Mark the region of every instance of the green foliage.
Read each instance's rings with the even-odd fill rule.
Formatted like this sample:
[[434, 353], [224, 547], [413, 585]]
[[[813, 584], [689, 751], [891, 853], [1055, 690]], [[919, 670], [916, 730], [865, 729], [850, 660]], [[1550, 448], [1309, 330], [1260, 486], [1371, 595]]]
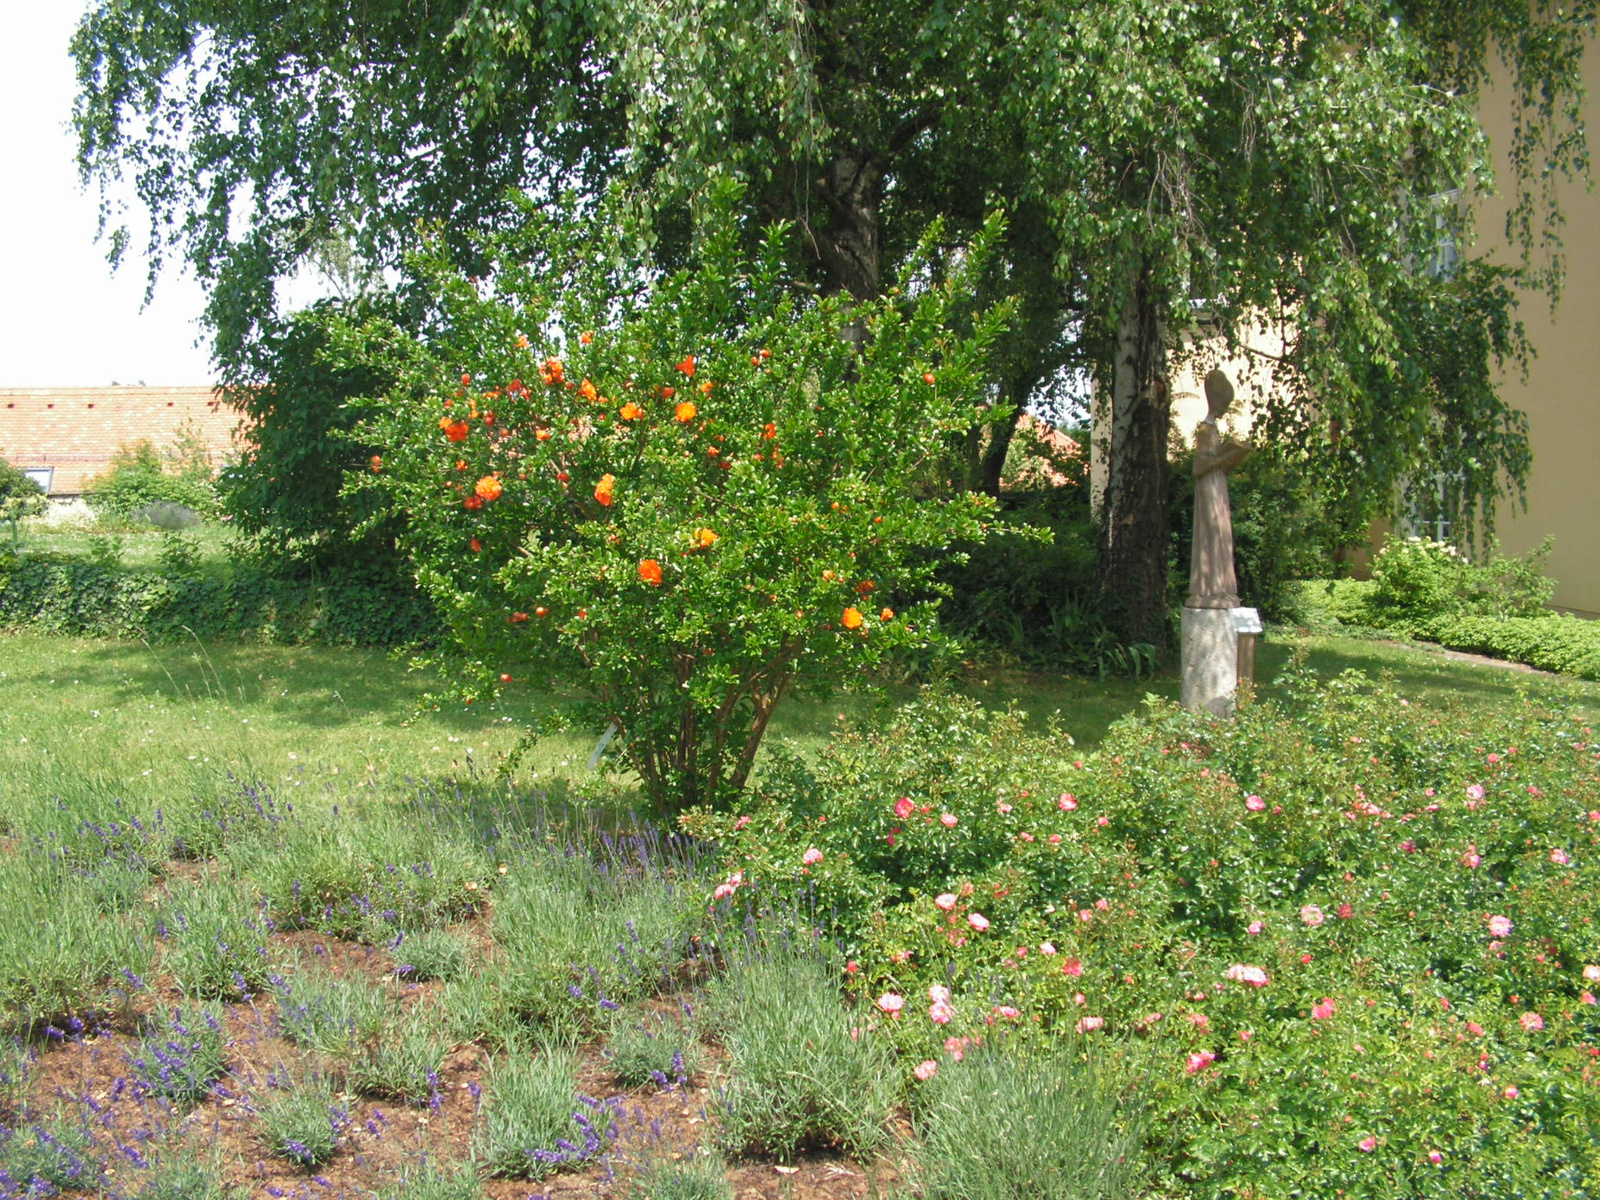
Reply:
[[802, 945], [786, 948], [781, 943], [748, 951], [745, 957], [735, 959], [717, 983], [714, 1004], [722, 1010], [730, 1080], [716, 1098], [720, 1142], [733, 1152], [772, 1155], [785, 1162], [809, 1148], [838, 1148], [859, 1158], [869, 1158], [884, 1139], [886, 1123], [899, 1096], [891, 1046], [871, 1029], [866, 1017], [841, 1003], [836, 965], [827, 955]]
[[152, 1030], [140, 1043], [131, 1060], [132, 1072], [146, 1092], [184, 1104], [196, 1103], [208, 1094], [228, 1067], [221, 1005], [208, 1004], [159, 1008], [152, 1017]]
[[1390, 534], [1374, 560], [1372, 570], [1373, 589], [1367, 598], [1368, 623], [1381, 627], [1420, 633], [1435, 619], [1465, 616], [1541, 617], [1556, 584], [1543, 573], [1554, 539], [1549, 538], [1525, 555], [1507, 558], [1494, 547], [1485, 563], [1476, 565], [1451, 544], [1414, 537], [1404, 539]]
[[134, 1194], [138, 1200], [233, 1200], [241, 1190], [224, 1182], [219, 1164], [197, 1153], [179, 1151], [167, 1153], [150, 1165], [148, 1176]]
[[[21, 520], [42, 515], [48, 510], [48, 501], [42, 488], [22, 471], [10, 465], [4, 458], [0, 456], [0, 520], [10, 526], [10, 553], [15, 554], [19, 545]], [[0, 564], [0, 581], [4, 581], [4, 567]]]
[[701, 1066], [700, 1048], [697, 1035], [683, 1016], [672, 1017], [659, 1013], [649, 1013], [618, 1021], [607, 1038], [605, 1057], [617, 1080], [627, 1088], [643, 1087], [653, 1082], [659, 1087], [675, 1086], [698, 1072]]
[[[873, 665], [930, 617], [925, 607], [892, 608], [933, 583], [932, 547], [981, 538], [992, 503], [976, 495], [945, 502], [925, 494], [926, 465], [949, 432], [979, 422], [983, 354], [1005, 314], [993, 309], [966, 335], [950, 330], [999, 222], [942, 285], [864, 305], [797, 299], [786, 281], [782, 232], [770, 231], [753, 260], [742, 255], [737, 187], [724, 185], [689, 269], [649, 281], [648, 261], [606, 221], [528, 216], [519, 232], [488, 245], [496, 283], [487, 291], [436, 253], [420, 263], [442, 307], [440, 329], [423, 345], [397, 327], [361, 335], [385, 343], [398, 390], [373, 407], [364, 435], [384, 447], [382, 470], [351, 479], [413, 515], [405, 541], [423, 585], [447, 619], [451, 673], [474, 694], [492, 693], [511, 674], [582, 689], [577, 721], [597, 733], [614, 726], [625, 758], [658, 804], [724, 803], [742, 788], [774, 707], [795, 682], [838, 683]], [[858, 350], [845, 334], [863, 328], [872, 335]]]
[[1134, 1081], [1149, 1111], [1156, 1192], [1225, 1195], [1237, 1190], [1495, 1196], [1537, 1179], [1554, 1195], [1597, 1170], [1591, 1048], [1600, 1043], [1600, 938], [1587, 899], [1600, 884], [1600, 757], [1587, 724], [1522, 703], [1468, 713], [1430, 707], [1355, 675], [1325, 681], [1297, 673], [1283, 682], [1286, 699], [1246, 705], [1235, 722], [1215, 723], [1159, 701], [1119, 724], [1092, 755], [956, 700], [928, 700], [885, 728], [841, 735], [810, 774], [790, 765], [736, 818], [701, 818], [696, 830], [719, 839], [735, 897], [752, 885], [768, 904], [802, 893], [835, 927], [862, 991], [901, 1016], [877, 1023], [908, 1061], [935, 1060], [941, 1073], [969, 1042], [1014, 1027], [1041, 1037], [1126, 1039], [1129, 1054], [1099, 1056], [1113, 1087]]
[[21, 1185], [22, 1194], [50, 1193], [57, 1190], [93, 1192], [101, 1183], [101, 1168], [93, 1156], [89, 1130], [79, 1121], [71, 1120], [58, 1111], [56, 1119], [48, 1124], [34, 1123], [12, 1130], [0, 1130], [0, 1171]]
[[382, 1193], [383, 1200], [481, 1200], [484, 1193], [473, 1164], [469, 1162], [448, 1170], [440, 1167], [436, 1161], [428, 1160], [419, 1166], [404, 1169], [398, 1186]]
[[133, 446], [119, 448], [114, 454], [108, 471], [85, 484], [84, 498], [97, 515], [131, 521], [141, 517], [143, 510], [156, 504], [182, 505], [203, 516], [215, 515], [217, 508], [216, 493], [210, 466], [203, 458], [163, 456], [149, 441], [140, 441]]
[[282, 1037], [298, 1047], [328, 1055], [338, 1055], [375, 1040], [383, 1030], [388, 1014], [388, 1000], [382, 991], [358, 978], [339, 978], [320, 968], [308, 969], [302, 966], [272, 981], [278, 994], [278, 1016]]
[[727, 1163], [715, 1152], [701, 1148], [688, 1155], [676, 1157], [665, 1151], [647, 1152], [640, 1161], [629, 1163], [632, 1171], [628, 1179], [627, 1200], [733, 1200], [734, 1190], [729, 1178]]
[[265, 901], [260, 901], [240, 883], [219, 880], [200, 883], [175, 880], [168, 888], [157, 926], [162, 938], [162, 964], [185, 996], [236, 1000], [264, 988], [269, 972], [265, 943], [271, 928]]
[[315, 1167], [331, 1158], [337, 1150], [348, 1112], [338, 1104], [331, 1083], [323, 1076], [308, 1076], [279, 1090], [261, 1103], [259, 1113], [263, 1139], [271, 1154], [307, 1168]]
[[372, 1040], [360, 1043], [347, 1051], [346, 1075], [349, 1086], [362, 1093], [412, 1104], [424, 1104], [441, 1093], [438, 1072], [447, 1048], [440, 1039], [434, 1024], [423, 1016], [413, 1015], [386, 1023]]
[[29, 1075], [33, 1057], [25, 1043], [21, 1039], [11, 1038], [0, 1042], [0, 1112], [9, 1123], [20, 1110], [26, 1098]]
[[1581, 679], [1600, 680], [1600, 622], [1553, 614], [1539, 617], [1442, 616], [1428, 623], [1425, 636], [1448, 648], [1494, 656]]
[[1143, 1171], [1141, 1163], [1141, 1131], [1135, 1121], [1119, 1113], [1106, 1079], [1075, 1055], [1062, 1052], [1039, 1054], [1017, 1046], [970, 1049], [957, 1061], [945, 1061], [917, 1095], [916, 1195], [923, 1200], [1118, 1200], [1138, 1193]]
[[607, 1120], [594, 1102], [586, 1103], [577, 1090], [577, 1059], [569, 1052], [545, 1046], [534, 1054], [525, 1049], [496, 1063], [487, 1082], [481, 1121], [474, 1134], [473, 1153], [493, 1176], [538, 1179], [564, 1167], [579, 1165], [602, 1150], [611, 1137], [595, 1123]]
[[373, 493], [344, 493], [341, 488], [345, 472], [366, 469], [377, 448], [351, 436], [359, 414], [349, 402], [355, 397], [385, 394], [392, 381], [367, 366], [339, 366], [327, 360], [329, 322], [336, 314], [356, 323], [377, 315], [395, 316], [395, 305], [385, 299], [364, 298], [348, 302], [322, 301], [265, 331], [249, 373], [258, 381], [236, 387], [229, 394], [246, 415], [241, 456], [226, 468], [219, 481], [221, 507], [248, 542], [252, 553], [278, 574], [291, 575], [357, 566], [376, 578], [399, 580], [401, 563], [394, 542], [399, 525], [396, 515], [375, 512]]
[[409, 981], [450, 980], [457, 978], [466, 970], [470, 946], [463, 937], [444, 929], [425, 929], [405, 933], [400, 945], [391, 952], [396, 960], [396, 973]]
[[[413, 586], [382, 582], [357, 575], [337, 575], [314, 582], [281, 577], [245, 567], [226, 577], [121, 568], [109, 550], [113, 542], [102, 539], [109, 552], [91, 562], [31, 555], [0, 562], [0, 626], [82, 636], [178, 641], [196, 636], [269, 642], [380, 646], [428, 644], [434, 637], [436, 617], [427, 601]], [[165, 556], [188, 571], [194, 566], [187, 542]]]

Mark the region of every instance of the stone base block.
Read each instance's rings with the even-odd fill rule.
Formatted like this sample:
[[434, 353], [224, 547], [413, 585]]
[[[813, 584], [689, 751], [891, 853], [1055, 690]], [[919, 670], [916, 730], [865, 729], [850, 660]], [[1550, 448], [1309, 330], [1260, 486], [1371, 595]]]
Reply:
[[1199, 608], [1185, 607], [1182, 612], [1181, 633], [1181, 655], [1182, 665], [1181, 704], [1192, 710], [1204, 710], [1219, 719], [1233, 716], [1237, 681], [1237, 635], [1231, 611], [1225, 608]]

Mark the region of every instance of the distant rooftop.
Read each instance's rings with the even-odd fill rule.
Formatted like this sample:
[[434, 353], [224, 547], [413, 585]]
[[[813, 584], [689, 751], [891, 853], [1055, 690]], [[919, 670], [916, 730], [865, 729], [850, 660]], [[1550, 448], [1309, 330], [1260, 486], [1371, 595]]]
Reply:
[[115, 451], [147, 440], [159, 450], [171, 449], [184, 429], [191, 430], [211, 453], [217, 466], [230, 451], [242, 415], [228, 404], [220, 391], [210, 386], [180, 387], [119, 386], [92, 388], [0, 388], [0, 457], [40, 478], [48, 472], [47, 491], [56, 497], [81, 495], [86, 481], [107, 470]]

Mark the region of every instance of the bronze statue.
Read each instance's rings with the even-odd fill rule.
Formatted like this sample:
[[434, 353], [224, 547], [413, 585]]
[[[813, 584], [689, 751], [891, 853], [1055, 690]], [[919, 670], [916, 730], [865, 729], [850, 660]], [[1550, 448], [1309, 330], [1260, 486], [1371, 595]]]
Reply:
[[1251, 450], [1248, 446], [1220, 435], [1216, 421], [1230, 409], [1234, 398], [1233, 386], [1222, 370], [1211, 370], [1203, 382], [1208, 405], [1208, 418], [1197, 426], [1193, 470], [1195, 481], [1195, 501], [1190, 576], [1190, 592], [1185, 605], [1192, 608], [1227, 609], [1240, 606], [1234, 561], [1234, 547], [1227, 475]]

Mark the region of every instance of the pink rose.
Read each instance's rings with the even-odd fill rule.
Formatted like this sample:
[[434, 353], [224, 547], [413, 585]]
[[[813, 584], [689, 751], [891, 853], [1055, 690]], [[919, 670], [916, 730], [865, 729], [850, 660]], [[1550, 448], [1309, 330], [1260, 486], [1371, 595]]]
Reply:
[[1518, 1088], [1514, 1086], [1509, 1086], [1504, 1089], [1504, 1096], [1508, 1099], [1515, 1099], [1520, 1095]]
[[1506, 937], [1511, 931], [1514, 925], [1508, 918], [1502, 915], [1492, 915], [1487, 918], [1488, 931], [1495, 937]]
[[1020, 1018], [1020, 1011], [1014, 1007], [1009, 1005], [999, 1005], [994, 1008], [995, 1014], [1005, 1019], [1012, 1020], [1016, 1020]]
[[949, 893], [944, 893], [937, 896], [934, 901], [937, 907], [944, 911], [951, 911], [955, 906], [957, 902], [957, 898], [955, 894]]
[[1308, 904], [1302, 907], [1299, 914], [1303, 923], [1313, 928], [1321, 925], [1325, 919], [1323, 912], [1318, 906]]
[[936, 1003], [947, 1003], [952, 999], [952, 994], [949, 988], [943, 985], [930, 985], [927, 993], [930, 1001]]
[[1263, 969], [1257, 966], [1241, 964], [1235, 964], [1229, 968], [1225, 974], [1227, 978], [1239, 982], [1247, 983], [1258, 988], [1266, 986], [1269, 981], [1267, 974]]
[[892, 992], [881, 995], [876, 1002], [879, 1009], [893, 1018], [898, 1018], [905, 1002], [903, 997]]
[[824, 856], [822, 851], [814, 846], [806, 850], [802, 857], [802, 863], [808, 866], [821, 861]]
[[1471, 869], [1475, 869], [1481, 864], [1481, 856], [1475, 851], [1475, 846], [1469, 845], [1468, 850], [1461, 857], [1461, 863]]
[[915, 806], [909, 797], [901, 796], [894, 804], [893, 809], [894, 815], [898, 818], [903, 819], [911, 814], [914, 810]]
[[1582, 974], [1584, 979], [1593, 982], [1600, 982], [1600, 964], [1589, 964], [1584, 967]]
[[1469, 798], [1475, 801], [1482, 801], [1485, 797], [1485, 789], [1479, 784], [1467, 785], [1466, 793]]
[[943, 813], [940, 817], [941, 823], [948, 828], [954, 828], [958, 823], [958, 819], [954, 814], [948, 813]]
[[1596, 1005], [1597, 1001], [1595, 996], [1592, 992], [1585, 990], [1580, 994], [1580, 1003], [1587, 1005]]
[[1333, 999], [1325, 997], [1317, 1004], [1312, 1007], [1311, 1014], [1311, 1020], [1322, 1020], [1329, 1019], [1334, 1015], [1335, 1005]]
[[1199, 1013], [1188, 1013], [1186, 1018], [1195, 1028], [1202, 1032], [1208, 1031], [1209, 1023], [1209, 1019], [1205, 1014]]
[[990, 925], [990, 921], [980, 913], [974, 912], [969, 914], [968, 919], [969, 925], [975, 930], [981, 932], [987, 930]]
[[1261, 920], [1251, 921], [1247, 928], [1247, 933], [1252, 936], [1259, 935], [1265, 926]]
[[1562, 850], [1558, 848], [1552, 848], [1549, 855], [1550, 861], [1557, 865], [1565, 865], [1569, 864], [1570, 860], [1569, 856]]
[[948, 1024], [955, 1017], [955, 1012], [952, 1006], [946, 1002], [937, 1001], [929, 1006], [929, 1018], [933, 1023], [941, 1025]]
[[1209, 1050], [1201, 1050], [1188, 1055], [1186, 1059], [1186, 1074], [1195, 1074], [1202, 1070], [1215, 1060], [1215, 1053]]
[[1082, 972], [1082, 967], [1081, 960], [1076, 957], [1072, 957], [1065, 960], [1062, 967], [1063, 973], [1074, 977], [1081, 976]]
[[1102, 1028], [1105, 1022], [1103, 1017], [1097, 1016], [1086, 1016], [1079, 1019], [1076, 1025], [1076, 1029], [1079, 1034]]
[[1041, 943], [1039, 948], [1041, 954], [1048, 956], [1056, 954], [1056, 947], [1050, 942], [1046, 941]]
[[965, 1049], [970, 1043], [970, 1039], [954, 1036], [945, 1039], [944, 1047], [955, 1061], [961, 1061], [964, 1056]]
[[1371, 1153], [1376, 1149], [1377, 1141], [1375, 1137], [1370, 1135], [1358, 1142], [1358, 1147], [1362, 1152]]
[[1254, 812], [1258, 812], [1266, 809], [1266, 803], [1259, 795], [1251, 794], [1245, 799], [1245, 805], [1248, 810]]
[[926, 1081], [932, 1078], [937, 1073], [938, 1065], [935, 1060], [925, 1060], [914, 1068], [914, 1075], [920, 1081]]
[[1057, 799], [1058, 808], [1064, 811], [1071, 811], [1076, 809], [1078, 805], [1074, 796], [1069, 793], [1063, 793]]
[[1443, 1161], [1443, 1156], [1441, 1152], [1436, 1150], [1430, 1150], [1427, 1157], [1430, 1162], [1435, 1165], [1440, 1165]]
[[1541, 1015], [1535, 1012], [1525, 1012], [1519, 1019], [1519, 1023], [1525, 1031], [1532, 1032], [1543, 1030], [1546, 1025]]

